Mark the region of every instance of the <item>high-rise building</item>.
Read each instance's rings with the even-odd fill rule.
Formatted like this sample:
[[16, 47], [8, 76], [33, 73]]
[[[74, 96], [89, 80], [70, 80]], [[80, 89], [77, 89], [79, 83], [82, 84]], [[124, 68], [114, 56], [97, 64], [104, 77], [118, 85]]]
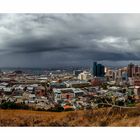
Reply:
[[131, 77], [138, 78], [140, 77], [140, 66], [139, 65], [135, 65], [131, 63], [131, 64], [128, 65], [128, 72], [127, 70], [128, 74], [128, 77], [130, 77], [133, 78]]
[[101, 74], [102, 69], [102, 65], [101, 64], [97, 64], [97, 76], [100, 76]]
[[128, 77], [133, 77], [133, 72], [134, 64], [130, 63], [128, 66]]
[[140, 78], [140, 66], [136, 65], [134, 66], [132, 72], [133, 70], [133, 77], [138, 78]]
[[104, 77], [105, 73], [105, 71], [104, 73], [105, 69], [103, 65], [101, 64], [97, 64], [97, 62], [93, 62], [92, 72], [93, 76], [100, 77]]
[[97, 62], [93, 62], [92, 71], [93, 76], [97, 76]]
[[104, 77], [105, 73], [105, 68], [102, 64], [101, 66], [101, 77]]
[[111, 81], [115, 80], [115, 70], [114, 70], [110, 68], [106, 68], [105, 73], [105, 74], [107, 81]]

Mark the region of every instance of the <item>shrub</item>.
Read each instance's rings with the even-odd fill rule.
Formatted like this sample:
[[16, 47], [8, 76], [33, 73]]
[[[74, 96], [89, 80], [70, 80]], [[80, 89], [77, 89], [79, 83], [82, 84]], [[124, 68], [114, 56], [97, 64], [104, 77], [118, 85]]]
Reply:
[[62, 106], [58, 105], [56, 105], [56, 106], [49, 109], [46, 111], [56, 112], [60, 112], [64, 111], [64, 108]]
[[67, 108], [63, 111], [74, 111], [74, 108]]
[[1, 104], [0, 107], [2, 109], [29, 109], [29, 107], [27, 105], [23, 104], [17, 104], [13, 102], [5, 102]]

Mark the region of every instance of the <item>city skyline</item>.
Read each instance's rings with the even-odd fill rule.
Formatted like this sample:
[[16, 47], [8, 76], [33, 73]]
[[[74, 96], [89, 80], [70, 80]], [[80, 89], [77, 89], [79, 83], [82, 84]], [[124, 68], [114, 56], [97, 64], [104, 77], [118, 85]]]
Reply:
[[140, 35], [139, 31], [140, 27], [140, 14], [0, 14], [0, 55], [0, 61], [1, 59], [0, 67], [43, 67], [72, 66], [89, 66], [94, 61], [98, 61], [106, 65], [115, 66], [121, 66], [126, 65], [131, 62], [135, 62], [139, 64], [140, 57], [139, 55]]

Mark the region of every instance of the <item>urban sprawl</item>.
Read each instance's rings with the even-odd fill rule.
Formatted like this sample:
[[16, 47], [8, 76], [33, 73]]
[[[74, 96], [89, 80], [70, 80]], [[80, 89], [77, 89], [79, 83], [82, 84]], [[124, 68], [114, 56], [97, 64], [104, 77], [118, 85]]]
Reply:
[[129, 64], [128, 66], [117, 69], [110, 68], [96, 62], [94, 62], [90, 70], [73, 70], [73, 72], [69, 72], [65, 70], [57, 70], [48, 72], [45, 74], [36, 74], [26, 73], [21, 70], [11, 71], [5, 72], [7, 71], [0, 71], [0, 108], [14, 108], [15, 105], [17, 105], [17, 108], [23, 107], [23, 109], [30, 108], [35, 110], [52, 111], [63, 111], [74, 110], [91, 109], [101, 107], [119, 106], [124, 107], [132, 107], [136, 105], [140, 100], [140, 65]]

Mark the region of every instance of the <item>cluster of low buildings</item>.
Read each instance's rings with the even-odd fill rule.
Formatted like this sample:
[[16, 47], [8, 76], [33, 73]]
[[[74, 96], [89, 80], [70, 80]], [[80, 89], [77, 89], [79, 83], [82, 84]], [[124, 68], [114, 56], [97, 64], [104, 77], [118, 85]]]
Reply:
[[113, 69], [105, 67], [101, 64], [93, 63], [92, 70], [76, 70], [73, 72], [59, 71], [47, 73], [46, 75], [41, 75], [28, 74], [21, 71], [7, 72], [0, 72], [0, 104], [7, 102], [11, 102], [23, 104], [33, 107], [36, 109], [50, 110], [48, 109], [53, 108], [57, 105], [62, 106], [65, 110], [72, 109], [70, 110], [85, 109], [89, 109], [105, 105], [116, 105], [127, 106], [134, 103], [139, 102], [140, 98], [140, 67], [132, 64], [128, 65], [129, 66], [117, 69]]

